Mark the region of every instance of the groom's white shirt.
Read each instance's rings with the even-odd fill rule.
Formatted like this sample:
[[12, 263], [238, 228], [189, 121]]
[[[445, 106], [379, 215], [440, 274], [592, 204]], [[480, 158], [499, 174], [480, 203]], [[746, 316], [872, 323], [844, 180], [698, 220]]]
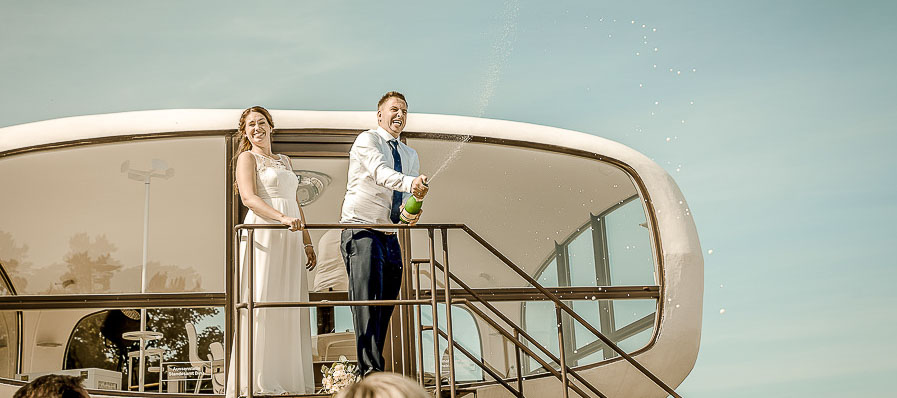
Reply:
[[394, 190], [403, 192], [403, 202], [410, 195], [412, 182], [419, 174], [419, 159], [416, 151], [398, 140], [398, 150], [402, 165], [402, 173], [393, 169], [394, 160], [388, 141], [393, 139], [392, 135], [378, 125], [377, 129], [364, 131], [358, 135], [350, 151], [347, 188], [342, 210], [340, 223], [353, 224], [365, 223], [378, 224], [392, 224], [389, 218]]

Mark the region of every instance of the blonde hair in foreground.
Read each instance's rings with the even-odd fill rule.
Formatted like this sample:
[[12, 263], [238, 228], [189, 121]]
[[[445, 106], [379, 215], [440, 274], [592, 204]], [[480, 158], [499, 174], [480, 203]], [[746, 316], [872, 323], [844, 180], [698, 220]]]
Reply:
[[379, 372], [370, 375], [359, 382], [351, 385], [338, 393], [334, 398], [432, 398], [426, 391], [414, 381], [399, 374], [384, 372]]

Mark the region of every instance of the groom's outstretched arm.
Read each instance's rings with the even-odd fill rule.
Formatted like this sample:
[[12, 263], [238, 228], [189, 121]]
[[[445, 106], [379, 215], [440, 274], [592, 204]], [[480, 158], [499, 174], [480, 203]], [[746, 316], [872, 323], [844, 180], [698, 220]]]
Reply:
[[387, 163], [383, 154], [380, 150], [377, 145], [376, 139], [372, 132], [362, 132], [357, 138], [350, 151], [350, 157], [357, 159], [360, 163], [370, 174], [378, 185], [394, 190], [404, 192], [411, 192], [412, 183], [416, 176], [411, 176], [403, 174], [395, 170]]

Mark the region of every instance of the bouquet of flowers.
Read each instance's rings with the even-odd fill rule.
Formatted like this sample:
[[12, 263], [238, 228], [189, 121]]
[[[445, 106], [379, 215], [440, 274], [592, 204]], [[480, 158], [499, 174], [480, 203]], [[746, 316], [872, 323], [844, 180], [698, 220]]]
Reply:
[[340, 356], [338, 360], [331, 367], [323, 366], [321, 371], [323, 375], [322, 384], [322, 389], [318, 393], [335, 393], [352, 384], [357, 381], [357, 376], [355, 375], [356, 365], [350, 363], [345, 356]]

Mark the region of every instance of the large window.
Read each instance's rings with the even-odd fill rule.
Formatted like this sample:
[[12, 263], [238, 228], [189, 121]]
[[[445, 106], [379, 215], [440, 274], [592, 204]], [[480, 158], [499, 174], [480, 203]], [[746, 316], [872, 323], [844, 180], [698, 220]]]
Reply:
[[[187, 137], [75, 147], [59, 150], [28, 153], [0, 158], [0, 185], [4, 188], [3, 204], [0, 208], [0, 261], [20, 295], [119, 293], [139, 293], [144, 243], [144, 210], [149, 209], [147, 248], [147, 292], [224, 292], [226, 220], [225, 138], [221, 137]], [[152, 178], [148, 201], [144, 181], [135, 181], [126, 169], [151, 170], [156, 158], [175, 171], [169, 178]]]
[[[213, 355], [212, 346], [216, 344], [223, 348], [224, 338], [224, 315], [221, 307], [200, 308], [147, 309], [147, 330], [161, 333], [161, 338], [148, 343], [148, 349], [158, 351], [162, 357], [151, 356], [148, 364], [153, 367], [163, 366], [163, 378], [174, 379], [172, 369], [193, 367], [201, 369], [202, 363], [192, 364], [190, 359], [208, 361]], [[137, 342], [123, 338], [124, 333], [140, 330], [140, 310], [105, 310], [84, 316], [75, 326], [66, 348], [64, 359], [64, 369], [77, 369], [96, 368], [119, 372], [122, 376], [122, 386], [128, 386], [128, 376], [132, 379], [130, 385], [137, 385], [137, 362], [139, 347]], [[159, 372], [150, 370], [146, 374], [146, 383], [150, 387], [159, 382]], [[204, 377], [200, 391], [213, 392], [211, 377]], [[132, 369], [128, 368], [128, 359], [132, 360]]]
[[[591, 215], [586, 223], [563, 241], [555, 243], [555, 250], [545, 261], [536, 276], [537, 282], [547, 287], [567, 287], [645, 286], [655, 284], [654, 263], [644, 210], [637, 196], [633, 196], [597, 215]], [[653, 330], [657, 303], [655, 299], [600, 299], [593, 296], [565, 302], [576, 312], [627, 352], [637, 350], [649, 342]], [[573, 365], [585, 365], [614, 357], [618, 355], [584, 327], [570, 317], [564, 315], [560, 320], [564, 332], [567, 361]], [[522, 304], [524, 328], [539, 342], [556, 355], [560, 354], [556, 322], [545, 322], [556, 319], [554, 304], [549, 301], [529, 301]], [[540, 371], [541, 365], [530, 357], [527, 363], [530, 372]]]

